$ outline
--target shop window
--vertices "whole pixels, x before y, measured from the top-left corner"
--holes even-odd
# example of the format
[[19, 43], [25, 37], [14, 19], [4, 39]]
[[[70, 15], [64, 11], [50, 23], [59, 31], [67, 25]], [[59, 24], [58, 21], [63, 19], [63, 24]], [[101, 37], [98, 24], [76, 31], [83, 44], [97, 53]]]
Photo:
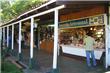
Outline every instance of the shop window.
[[96, 42], [94, 47], [97, 49], [104, 49], [105, 47], [104, 42], [105, 44], [104, 39], [105, 41], [104, 36], [105, 38], [104, 34], [105, 35], [104, 33], [105, 29], [104, 31], [104, 26], [91, 26], [87, 27], [77, 28], [72, 28], [64, 29], [60, 30], [60, 43], [66, 45], [73, 45], [74, 46], [83, 48], [84, 47], [83, 42], [84, 37], [85, 39], [85, 34], [89, 32], [90, 32], [92, 33], [88, 33], [95, 39], [95, 43]]

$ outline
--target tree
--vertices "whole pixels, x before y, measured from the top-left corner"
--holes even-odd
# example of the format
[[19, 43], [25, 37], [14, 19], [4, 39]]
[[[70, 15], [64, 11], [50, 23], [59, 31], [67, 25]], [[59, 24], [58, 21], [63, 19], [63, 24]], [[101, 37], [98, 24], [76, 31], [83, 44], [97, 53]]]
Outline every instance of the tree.
[[42, 0], [13, 0], [14, 1], [12, 5], [12, 2], [10, 2], [11, 0], [1, 0], [0, 3], [1, 3], [0, 6], [1, 4], [0, 8], [1, 6], [0, 11], [0, 17], [1, 17], [0, 21], [3, 23], [5, 23], [12, 19], [25, 12], [30, 9], [32, 9], [32, 7], [36, 7], [36, 5], [38, 5], [42, 3], [44, 1]]

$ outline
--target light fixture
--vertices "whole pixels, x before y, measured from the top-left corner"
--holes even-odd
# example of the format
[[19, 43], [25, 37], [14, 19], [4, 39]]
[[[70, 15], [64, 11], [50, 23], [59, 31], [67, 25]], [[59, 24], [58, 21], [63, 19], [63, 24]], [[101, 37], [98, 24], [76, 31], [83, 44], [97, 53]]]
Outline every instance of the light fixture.
[[34, 23], [34, 28], [37, 28], [38, 24], [36, 23]]
[[50, 27], [54, 27], [54, 25], [47, 25]]
[[100, 31], [98, 32], [96, 33], [98, 34], [102, 34], [102, 32]]
[[102, 35], [97, 35], [98, 38], [102, 37], [100, 36]]
[[100, 31], [103, 31], [103, 29], [100, 29]]
[[93, 30], [92, 26], [90, 29], [91, 30]]
[[94, 28], [94, 32], [96, 29], [97, 28]]

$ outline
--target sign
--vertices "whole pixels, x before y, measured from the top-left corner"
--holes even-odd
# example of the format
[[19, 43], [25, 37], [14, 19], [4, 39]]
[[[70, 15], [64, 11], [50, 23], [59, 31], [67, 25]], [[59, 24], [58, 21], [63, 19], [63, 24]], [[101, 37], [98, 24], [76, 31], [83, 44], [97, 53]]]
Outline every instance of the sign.
[[76, 20], [72, 20], [61, 22], [59, 24], [59, 28], [66, 28], [73, 27], [82, 26], [91, 25], [96, 24], [94, 25], [104, 24], [104, 16], [102, 15], [98, 15], [100, 16], [94, 16], [86, 18]]
[[104, 15], [99, 15], [101, 16], [90, 17], [89, 20], [89, 24], [93, 24], [91, 25], [95, 24], [96, 26], [96, 24], [101, 25], [99, 24], [104, 24]]
[[81, 26], [88, 25], [89, 23], [89, 19], [87, 17], [86, 19], [74, 20], [69, 21], [61, 23], [60, 22], [60, 26], [58, 27], [63, 28], [61, 27], [66, 28], [70, 27]]

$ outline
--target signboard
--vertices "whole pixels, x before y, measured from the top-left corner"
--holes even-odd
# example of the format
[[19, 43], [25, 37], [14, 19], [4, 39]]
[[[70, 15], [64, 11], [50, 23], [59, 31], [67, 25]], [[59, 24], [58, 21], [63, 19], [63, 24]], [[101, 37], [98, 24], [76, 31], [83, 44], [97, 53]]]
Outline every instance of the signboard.
[[85, 18], [87, 19], [74, 20], [69, 21], [61, 23], [60, 22], [60, 26], [58, 27], [63, 28], [61, 27], [66, 28], [70, 27], [81, 26], [88, 25], [89, 23], [89, 19]]
[[104, 15], [99, 15], [101, 16], [97, 16], [91, 17], [89, 19], [89, 24], [92, 24], [93, 26], [93, 24], [97, 25], [104, 24]]
[[59, 28], [64, 28], [75, 27], [80, 26], [93, 25], [93, 24], [98, 25], [104, 24], [104, 15], [98, 15], [100, 16], [95, 16], [81, 19], [73, 20], [66, 21], [62, 22], [59, 23]]

